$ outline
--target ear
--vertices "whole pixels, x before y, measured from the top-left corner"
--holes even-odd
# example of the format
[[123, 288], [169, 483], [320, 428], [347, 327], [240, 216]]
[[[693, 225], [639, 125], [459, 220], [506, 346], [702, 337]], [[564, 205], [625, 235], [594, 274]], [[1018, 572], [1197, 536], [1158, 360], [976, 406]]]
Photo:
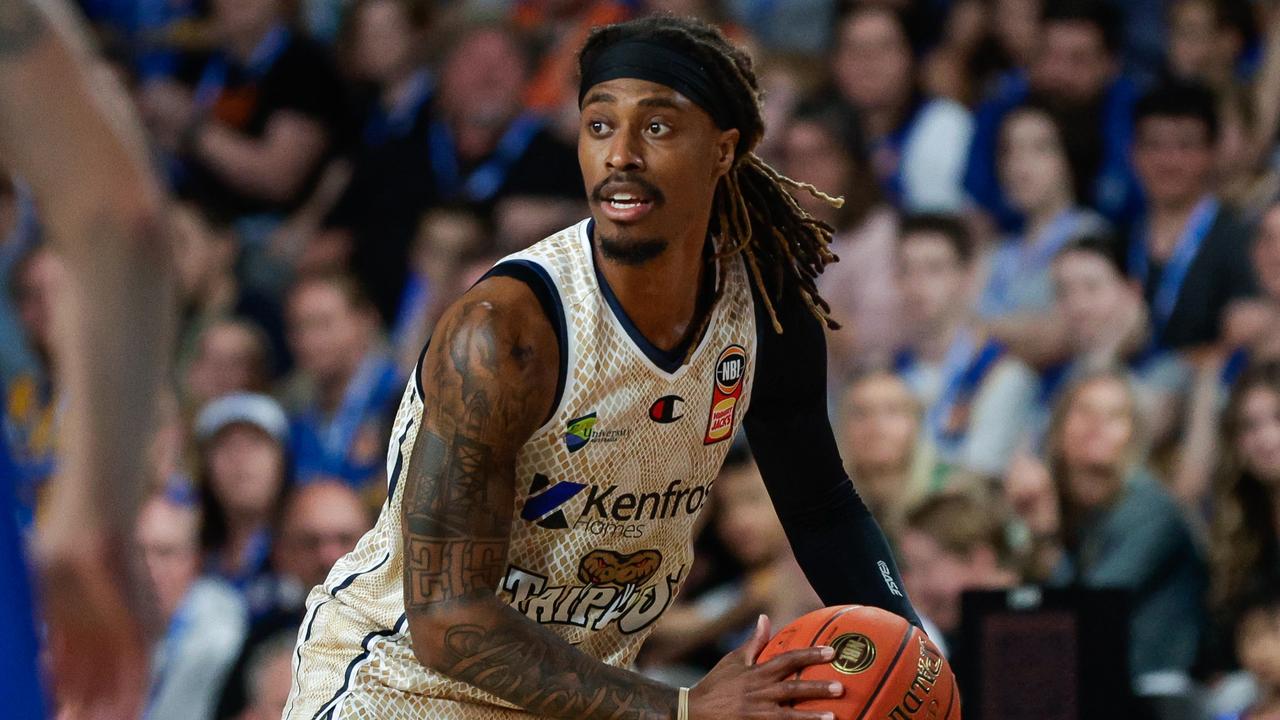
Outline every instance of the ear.
[[740, 131], [734, 128], [720, 132], [715, 144], [716, 160], [716, 168], [715, 173], [717, 178], [722, 177], [732, 168], [736, 155], [736, 146], [740, 137]]

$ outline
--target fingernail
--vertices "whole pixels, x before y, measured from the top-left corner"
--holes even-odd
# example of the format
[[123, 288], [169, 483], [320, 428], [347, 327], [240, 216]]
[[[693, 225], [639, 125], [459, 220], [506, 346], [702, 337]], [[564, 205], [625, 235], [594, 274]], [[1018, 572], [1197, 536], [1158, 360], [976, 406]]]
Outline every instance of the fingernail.
[[822, 714], [823, 720], [835, 720], [834, 713], [828, 712]]
[[822, 659], [827, 660], [833, 659], [835, 655], [835, 651], [833, 647], [825, 646], [821, 648], [820, 655]]
[[834, 695], [838, 695], [842, 694], [843, 688], [842, 684], [838, 682], [831, 682], [828, 687], [830, 692]]

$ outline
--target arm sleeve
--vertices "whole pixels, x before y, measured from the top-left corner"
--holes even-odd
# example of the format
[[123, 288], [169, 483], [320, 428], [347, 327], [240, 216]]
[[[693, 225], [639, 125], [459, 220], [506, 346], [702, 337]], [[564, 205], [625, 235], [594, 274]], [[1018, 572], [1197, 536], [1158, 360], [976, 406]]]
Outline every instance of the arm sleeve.
[[822, 326], [794, 292], [780, 301], [777, 312], [785, 333], [777, 335], [757, 298], [758, 362], [751, 403], [743, 426], [760, 471], [797, 560], [815, 591], [826, 605], [861, 604], [879, 607], [904, 617], [918, 627], [921, 623], [905, 593], [904, 585], [883, 532], [846, 475], [827, 413], [825, 336]]

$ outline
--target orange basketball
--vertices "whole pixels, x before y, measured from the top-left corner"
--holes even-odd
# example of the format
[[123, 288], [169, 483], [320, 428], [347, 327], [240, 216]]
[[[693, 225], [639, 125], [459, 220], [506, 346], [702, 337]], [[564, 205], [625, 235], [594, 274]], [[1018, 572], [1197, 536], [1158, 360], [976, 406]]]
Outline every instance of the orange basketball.
[[948, 663], [925, 633], [898, 616], [874, 607], [847, 605], [829, 607], [809, 613], [786, 626], [771, 639], [757, 658], [757, 663], [762, 663], [783, 652], [811, 646], [833, 646], [837, 655], [831, 662], [807, 667], [795, 677], [807, 680], [836, 680], [844, 686], [845, 692], [841, 698], [803, 701], [795, 706], [800, 709], [833, 712], [836, 720], [865, 720], [888, 718], [899, 720], [961, 720], [960, 702], [954, 676]]

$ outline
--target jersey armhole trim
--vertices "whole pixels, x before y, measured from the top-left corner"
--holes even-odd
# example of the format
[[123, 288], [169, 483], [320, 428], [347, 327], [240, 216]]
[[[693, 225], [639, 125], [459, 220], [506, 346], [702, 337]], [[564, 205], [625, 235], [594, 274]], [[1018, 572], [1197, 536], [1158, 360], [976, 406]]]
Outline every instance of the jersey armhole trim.
[[538, 263], [525, 259], [512, 259], [498, 263], [482, 277], [481, 281], [493, 277], [506, 277], [525, 283], [536, 297], [556, 336], [559, 354], [556, 390], [548, 413], [542, 424], [544, 426], [554, 418], [562, 401], [567, 381], [569, 361], [568, 332], [566, 314], [557, 285], [546, 269]]

